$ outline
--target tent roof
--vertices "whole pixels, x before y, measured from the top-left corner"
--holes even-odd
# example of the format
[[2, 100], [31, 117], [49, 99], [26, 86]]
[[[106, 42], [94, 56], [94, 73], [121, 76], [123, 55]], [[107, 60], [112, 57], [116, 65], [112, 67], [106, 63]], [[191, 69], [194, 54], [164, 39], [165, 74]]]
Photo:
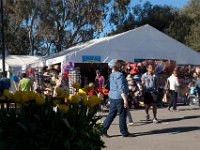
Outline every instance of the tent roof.
[[[8, 70], [8, 66], [13, 67], [19, 67], [30, 64], [31, 63], [33, 63], [37, 61], [43, 57], [35, 56], [19, 55], [10, 55], [8, 56], [7, 56], [5, 60], [6, 66], [6, 70]], [[2, 66], [2, 59], [0, 62], [0, 69]]]
[[56, 57], [60, 60], [66, 59], [65, 60], [79, 63], [83, 62], [82, 56], [100, 56], [102, 62], [108, 62], [112, 59], [122, 59], [128, 61], [133, 61], [136, 59], [154, 59], [175, 60], [179, 64], [183, 64], [200, 65], [200, 54], [196, 52], [190, 48], [181, 43], [165, 34], [149, 25], [145, 25], [138, 28], [119, 34], [113, 36], [96, 39], [87, 42], [83, 44], [78, 45], [65, 50], [50, 57], [46, 61], [48, 65], [52, 64], [57, 61], [55, 61]]

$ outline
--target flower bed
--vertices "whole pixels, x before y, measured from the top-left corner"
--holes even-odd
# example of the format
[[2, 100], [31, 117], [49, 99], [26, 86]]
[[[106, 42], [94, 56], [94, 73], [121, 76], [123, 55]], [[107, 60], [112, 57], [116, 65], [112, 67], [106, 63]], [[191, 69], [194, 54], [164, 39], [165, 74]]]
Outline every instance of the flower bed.
[[99, 150], [104, 147], [104, 143], [101, 139], [101, 126], [97, 122], [100, 118], [96, 116], [96, 107], [100, 102], [99, 98], [94, 95], [88, 95], [86, 90], [91, 87], [86, 87], [83, 89], [78, 90], [80, 91], [73, 95], [69, 96], [69, 94], [61, 89], [60, 88], [56, 89], [57, 93], [57, 97], [49, 101], [42, 96], [33, 92], [25, 92], [17, 91], [14, 95], [5, 90], [3, 95], [7, 102], [11, 103], [15, 103], [19, 105], [19, 109], [1, 109], [0, 114], [0, 149], [13, 150], [33, 150], [37, 149], [44, 150], [66, 149], [73, 150], [83, 150], [88, 149]]

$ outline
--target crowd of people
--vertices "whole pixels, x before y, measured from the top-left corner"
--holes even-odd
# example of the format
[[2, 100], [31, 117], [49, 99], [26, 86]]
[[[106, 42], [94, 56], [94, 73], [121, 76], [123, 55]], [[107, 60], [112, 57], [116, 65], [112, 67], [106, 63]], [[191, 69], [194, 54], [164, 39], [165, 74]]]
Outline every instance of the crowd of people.
[[[126, 63], [122, 60], [113, 60], [108, 64], [112, 72], [109, 77], [110, 81], [109, 96], [110, 105], [109, 112], [106, 118], [103, 123], [104, 130], [103, 132], [104, 136], [109, 137], [107, 131], [118, 112], [119, 116], [119, 125], [120, 131], [123, 137], [129, 136], [128, 128], [127, 127], [126, 119], [128, 116], [129, 122], [133, 123], [132, 121], [132, 117], [129, 111], [129, 105], [130, 101], [134, 100], [136, 96], [134, 93], [135, 90], [134, 85], [138, 84], [133, 80], [136, 75], [127, 74], [126, 69]], [[159, 77], [154, 71], [155, 69], [153, 65], [149, 64], [146, 67], [146, 72], [140, 75], [141, 85], [137, 86], [138, 90], [141, 91], [143, 97], [146, 117], [146, 121], [150, 121], [150, 117], [149, 110], [152, 106], [153, 113], [152, 123], [158, 123], [157, 113], [157, 109], [158, 97], [160, 91], [159, 88], [160, 87], [159, 82]], [[178, 68], [179, 67], [175, 66], [172, 71], [171, 75], [166, 79], [165, 86], [163, 87], [166, 93], [169, 93], [170, 99], [168, 106], [168, 110], [171, 111], [171, 107], [173, 107], [173, 111], [177, 111], [177, 103], [178, 93], [181, 89], [180, 90], [180, 85], [178, 77]], [[200, 74], [198, 74], [197, 77], [193, 83], [189, 85], [190, 89], [190, 93], [195, 91], [196, 93], [200, 94]]]
[[[26, 72], [22, 72], [14, 82], [13, 77], [12, 75], [9, 79], [7, 76], [7, 74], [0, 73], [0, 94], [3, 94], [4, 89], [5, 90], [9, 90], [13, 93], [16, 91], [34, 91], [34, 92], [42, 94], [48, 97], [49, 96], [55, 96], [56, 94], [55, 89], [62, 86], [62, 77], [59, 73], [53, 76], [51, 76], [48, 72], [40, 73], [40, 72], [33, 78], [29, 77], [27, 73]], [[11, 89], [12, 83], [13, 81], [15, 89], [14, 92], [12, 88]]]
[[[177, 111], [177, 101], [180, 90], [179, 69], [177, 66], [173, 66], [171, 73], [165, 80], [164, 85], [161, 81], [159, 74], [155, 71], [156, 67], [151, 64], [146, 64], [145, 69], [141, 69], [139, 65], [127, 65], [126, 61], [114, 59], [109, 62], [108, 65], [110, 69], [110, 73], [107, 82], [99, 69], [96, 70], [96, 76], [94, 80], [94, 90], [96, 91], [103, 88], [108, 88], [109, 94], [103, 96], [102, 101], [102, 105], [105, 106], [109, 103], [109, 112], [106, 118], [103, 123], [104, 131], [104, 135], [108, 137], [107, 132], [112, 122], [118, 113], [119, 115], [119, 125], [120, 131], [123, 137], [129, 136], [127, 125], [134, 125], [133, 124], [133, 118], [130, 112], [130, 108], [136, 108], [139, 106], [139, 102], [142, 100], [144, 104], [145, 116], [147, 121], [152, 121], [152, 123], [158, 123], [157, 110], [158, 103], [162, 103], [163, 92], [167, 93], [170, 97], [168, 104], [168, 111]], [[49, 73], [45, 71], [45, 73], [32, 82], [26, 73], [22, 73], [20, 79], [18, 83], [17, 90], [24, 91], [34, 91], [52, 97], [56, 95], [55, 91], [56, 87], [64, 87], [63, 76], [59, 73], [57, 73], [57, 76], [50, 77]], [[191, 95], [200, 95], [200, 74], [198, 71], [187, 87], [191, 90], [185, 94], [188, 98]], [[5, 76], [7, 75], [0, 73], [0, 94], [2, 94], [5, 89], [9, 89], [11, 85], [10, 79]], [[153, 118], [150, 117], [149, 111], [152, 106]], [[126, 120], [128, 119], [128, 124], [127, 124]]]

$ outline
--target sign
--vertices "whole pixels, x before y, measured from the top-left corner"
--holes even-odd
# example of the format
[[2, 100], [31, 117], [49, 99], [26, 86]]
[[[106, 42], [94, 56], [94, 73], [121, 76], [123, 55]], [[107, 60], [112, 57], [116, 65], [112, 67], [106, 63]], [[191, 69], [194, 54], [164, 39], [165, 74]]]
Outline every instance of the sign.
[[85, 62], [101, 62], [101, 56], [88, 56], [84, 55], [86, 56], [82, 56], [82, 61]]

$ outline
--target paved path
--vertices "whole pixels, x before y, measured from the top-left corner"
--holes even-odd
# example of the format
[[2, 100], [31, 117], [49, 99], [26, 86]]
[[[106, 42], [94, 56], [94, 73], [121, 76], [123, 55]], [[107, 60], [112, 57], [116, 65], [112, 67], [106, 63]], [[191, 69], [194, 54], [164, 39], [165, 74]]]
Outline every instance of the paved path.
[[[108, 134], [112, 136], [111, 138], [107, 138], [103, 137], [103, 141], [104, 140], [107, 147], [105, 150], [199, 150], [200, 136], [200, 108], [193, 106], [178, 106], [178, 112], [169, 112], [166, 108], [158, 109], [158, 116], [160, 123], [156, 124], [144, 121], [145, 117], [144, 110], [134, 110], [130, 112], [134, 118], [134, 126], [128, 126], [129, 132], [133, 134], [133, 137], [129, 137], [123, 138], [120, 134], [118, 126], [118, 116], [116, 117], [109, 130], [108, 129]], [[106, 113], [102, 114], [106, 116]], [[152, 114], [152, 111], [149, 112]]]

